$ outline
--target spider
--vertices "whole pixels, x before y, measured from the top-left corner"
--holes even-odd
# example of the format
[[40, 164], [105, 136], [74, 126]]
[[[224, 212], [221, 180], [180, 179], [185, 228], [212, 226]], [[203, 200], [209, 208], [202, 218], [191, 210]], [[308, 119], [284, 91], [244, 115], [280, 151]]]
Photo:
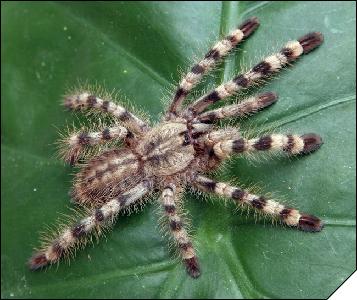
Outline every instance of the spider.
[[312, 133], [302, 135], [292, 134], [271, 134], [249, 139], [243, 137], [239, 129], [234, 127], [220, 128], [214, 123], [223, 119], [250, 115], [273, 104], [278, 99], [274, 92], [266, 92], [246, 99], [238, 103], [211, 110], [205, 110], [211, 105], [227, 98], [262, 81], [294, 61], [300, 56], [311, 51], [323, 42], [323, 35], [318, 32], [311, 32], [296, 40], [288, 42], [279, 52], [267, 57], [249, 70], [220, 85], [184, 108], [182, 104], [190, 92], [198, 83], [216, 64], [241, 42], [251, 35], [260, 24], [255, 16], [244, 22], [236, 29], [210, 49], [201, 61], [194, 65], [188, 73], [184, 75], [161, 122], [152, 127], [120, 105], [112, 101], [102, 99], [86, 90], [65, 97], [64, 105], [71, 110], [84, 110], [97, 111], [116, 118], [117, 122], [99, 131], [78, 130], [65, 138], [63, 154], [65, 160], [72, 165], [77, 164], [83, 156], [85, 149], [119, 140], [123, 141], [123, 147], [116, 147], [104, 150], [98, 154], [87, 157], [75, 177], [73, 190], [71, 194], [74, 202], [87, 208], [85, 216], [71, 224], [61, 228], [39, 248], [29, 260], [30, 269], [35, 270], [57, 262], [70, 253], [91, 233], [100, 234], [105, 227], [112, 224], [120, 212], [138, 203], [142, 203], [146, 197], [160, 191], [159, 201], [173, 240], [189, 275], [194, 278], [199, 277], [201, 273], [197, 257], [180, 210], [180, 203], [184, 189], [190, 186], [198, 191], [214, 194], [231, 200], [238, 205], [249, 207], [279, 220], [285, 225], [309, 232], [319, 232], [323, 226], [322, 221], [315, 216], [299, 212], [297, 209], [285, 206], [273, 199], [255, 194], [243, 188], [209, 178], [206, 174], [217, 169], [225, 159], [234, 154], [247, 154], [265, 151], [290, 155], [304, 155], [319, 149], [323, 142], [319, 135]]

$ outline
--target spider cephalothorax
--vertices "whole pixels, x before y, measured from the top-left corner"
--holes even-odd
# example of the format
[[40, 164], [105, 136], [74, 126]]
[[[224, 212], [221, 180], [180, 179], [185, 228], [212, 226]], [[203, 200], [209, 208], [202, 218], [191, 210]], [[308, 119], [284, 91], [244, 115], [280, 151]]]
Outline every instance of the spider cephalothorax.
[[78, 92], [65, 98], [65, 106], [70, 109], [88, 109], [102, 112], [115, 118], [119, 122], [98, 132], [78, 131], [63, 140], [62, 155], [67, 162], [74, 165], [80, 160], [86, 148], [119, 140], [124, 140], [124, 146], [102, 151], [81, 164], [80, 172], [76, 174], [72, 196], [74, 202], [90, 208], [87, 215], [78, 221], [63, 228], [52, 238], [47, 240], [30, 260], [30, 268], [35, 269], [54, 263], [67, 254], [89, 234], [93, 232], [100, 233], [102, 227], [112, 223], [120, 211], [140, 202], [154, 191], [161, 191], [160, 202], [169, 224], [170, 231], [189, 274], [193, 277], [199, 277], [200, 271], [194, 249], [181, 218], [179, 209], [180, 196], [186, 186], [232, 199], [236, 204], [251, 207], [262, 213], [279, 219], [286, 225], [313, 232], [322, 230], [322, 222], [317, 217], [301, 213], [296, 209], [285, 206], [272, 199], [254, 194], [250, 191], [205, 177], [205, 173], [216, 170], [227, 157], [235, 153], [250, 153], [266, 151], [291, 155], [307, 154], [319, 148], [323, 141], [318, 135], [311, 133], [302, 135], [288, 134], [272, 134], [250, 139], [244, 138], [236, 127], [217, 128], [216, 121], [226, 118], [247, 116], [272, 104], [277, 100], [277, 94], [268, 92], [243, 100], [236, 104], [221, 107], [214, 110], [205, 111], [207, 107], [257, 83], [297, 59], [301, 54], [309, 52], [323, 42], [322, 34], [316, 32], [310, 33], [295, 41], [290, 41], [277, 53], [266, 58], [248, 71], [219, 86], [182, 110], [182, 104], [185, 98], [206, 73], [223, 57], [229, 53], [237, 44], [250, 35], [259, 25], [257, 18], [251, 18], [214, 46], [182, 79], [165, 116], [161, 122], [152, 127], [121, 106], [109, 100], [105, 100], [87, 91]]

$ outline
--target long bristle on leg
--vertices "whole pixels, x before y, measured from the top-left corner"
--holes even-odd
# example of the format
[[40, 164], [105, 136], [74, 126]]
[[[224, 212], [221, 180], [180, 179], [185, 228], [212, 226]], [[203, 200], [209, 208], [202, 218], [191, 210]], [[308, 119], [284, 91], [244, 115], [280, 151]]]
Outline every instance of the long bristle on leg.
[[129, 142], [129, 140], [133, 138], [133, 134], [129, 130], [124, 127], [117, 125], [113, 126], [104, 128], [100, 131], [92, 132], [86, 130], [82, 130], [75, 132], [71, 133], [70, 135], [63, 138], [58, 142], [59, 148], [59, 155], [63, 160], [73, 166], [81, 157], [85, 151], [89, 147], [100, 145], [110, 142], [122, 140]]
[[222, 119], [226, 118], [237, 117], [241, 117], [253, 114], [271, 105], [277, 101], [278, 97], [276, 93], [270, 92], [267, 92], [248, 98], [237, 104], [230, 105], [221, 107], [217, 109], [213, 110], [200, 114], [197, 118], [197, 122], [207, 123], [209, 124]]
[[64, 104], [65, 107], [71, 110], [85, 110], [99, 111], [105, 113], [114, 117], [123, 123], [127, 127], [134, 132], [140, 134], [146, 132], [150, 129], [149, 125], [122, 106], [112, 101], [102, 99], [90, 93], [86, 92], [80, 92], [75, 94], [69, 95], [65, 97]]
[[152, 181], [145, 180], [133, 188], [117, 197], [109, 201], [99, 208], [92, 211], [90, 215], [81, 219], [81, 220], [65, 228], [63, 228], [59, 235], [53, 240], [48, 242], [30, 258], [28, 265], [31, 270], [36, 270], [57, 262], [63, 257], [70, 253], [72, 249], [77, 247], [81, 242], [81, 240], [94, 231], [100, 231], [100, 227], [113, 223], [119, 212], [137, 201], [150, 191], [152, 186]]
[[164, 189], [161, 196], [161, 201], [164, 211], [169, 223], [169, 227], [176, 244], [179, 250], [181, 256], [186, 267], [187, 272], [191, 277], [196, 278], [200, 276], [200, 269], [196, 255], [193, 247], [186, 230], [183, 225], [183, 223], [178, 213], [175, 198], [177, 197], [176, 192], [176, 187], [173, 183], [169, 183]]
[[196, 115], [206, 109], [209, 105], [226, 98], [232, 96], [242, 89], [245, 89], [255, 84], [277, 72], [282, 68], [295, 60], [304, 53], [308, 53], [323, 43], [323, 37], [321, 33], [315, 32], [306, 35], [297, 40], [288, 42], [278, 53], [268, 56], [264, 60], [257, 64], [247, 72], [234, 77], [231, 81], [224, 83], [219, 86], [212, 91], [204, 95], [187, 108], [190, 112]]
[[245, 154], [249, 153], [253, 153], [261, 151], [268, 151], [276, 153], [285, 153], [289, 155], [301, 155], [308, 154], [319, 149], [323, 143], [323, 142], [320, 136], [314, 133], [308, 133], [310, 134], [298, 135], [272, 134], [263, 136], [259, 138], [249, 139], [240, 138], [235, 140], [231, 139], [219, 141], [213, 146], [213, 150], [216, 155], [221, 158], [225, 158], [234, 153], [241, 153]]
[[301, 213], [296, 209], [287, 207], [272, 199], [250, 193], [250, 192], [239, 187], [233, 186], [226, 183], [216, 181], [201, 175], [196, 175], [192, 180], [195, 187], [204, 192], [212, 193], [227, 198], [233, 199], [237, 205], [241, 205], [251, 207], [262, 213], [273, 217], [277, 217], [285, 224], [292, 227], [295, 227], [300, 230], [310, 232], [320, 232], [324, 226], [322, 221], [317, 217], [312, 215]]
[[183, 101], [189, 93], [198, 83], [202, 78], [206, 74], [216, 65], [216, 63], [224, 57], [244, 39], [250, 36], [256, 29], [259, 25], [259, 21], [256, 17], [252, 17], [241, 24], [237, 29], [232, 32], [222, 40], [217, 43], [208, 51], [203, 60], [193, 66], [188, 74], [183, 77], [176, 91], [172, 102], [169, 108], [169, 114], [175, 114], [180, 107]]

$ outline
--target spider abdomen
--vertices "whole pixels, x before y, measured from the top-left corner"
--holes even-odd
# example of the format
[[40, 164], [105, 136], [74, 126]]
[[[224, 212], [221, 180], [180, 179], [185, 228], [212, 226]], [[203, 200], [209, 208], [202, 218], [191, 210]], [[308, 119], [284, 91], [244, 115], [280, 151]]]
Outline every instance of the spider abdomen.
[[82, 167], [81, 171], [77, 174], [72, 195], [76, 202], [85, 203], [90, 203], [94, 205], [101, 204], [109, 199], [118, 195], [128, 188], [128, 186], [134, 186], [141, 180], [140, 176], [140, 161], [137, 156], [128, 149], [115, 149], [113, 150], [107, 151], [91, 159], [86, 165]]

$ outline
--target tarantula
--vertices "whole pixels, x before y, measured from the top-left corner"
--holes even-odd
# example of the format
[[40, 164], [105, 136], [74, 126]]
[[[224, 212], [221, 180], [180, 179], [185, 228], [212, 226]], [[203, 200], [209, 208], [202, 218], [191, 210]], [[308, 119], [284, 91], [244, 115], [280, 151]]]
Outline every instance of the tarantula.
[[285, 206], [272, 199], [254, 194], [242, 188], [208, 178], [204, 174], [217, 169], [223, 161], [232, 154], [246, 154], [263, 151], [293, 155], [307, 154], [318, 149], [322, 143], [320, 136], [312, 133], [302, 135], [288, 134], [272, 134], [250, 139], [245, 139], [237, 128], [216, 128], [215, 122], [226, 118], [246, 116], [256, 112], [274, 103], [277, 99], [277, 94], [270, 92], [251, 97], [239, 103], [211, 110], [204, 111], [212, 104], [220, 101], [267, 78], [295, 60], [301, 55], [311, 51], [323, 42], [323, 35], [318, 32], [309, 33], [297, 40], [288, 42], [278, 53], [269, 56], [248, 71], [217, 87], [183, 109], [182, 104], [186, 97], [208, 71], [242, 41], [253, 33], [259, 25], [259, 20], [255, 16], [245, 21], [235, 30], [219, 42], [182, 78], [167, 112], [160, 123], [152, 127], [120, 105], [112, 101], [104, 100], [85, 90], [65, 97], [64, 106], [70, 109], [99, 111], [115, 118], [119, 122], [98, 132], [78, 131], [66, 138], [64, 156], [65, 160], [73, 165], [79, 161], [85, 148], [118, 140], [124, 141], [124, 147], [103, 151], [87, 161], [76, 175], [72, 195], [73, 201], [88, 208], [87, 215], [78, 221], [59, 230], [55, 236], [47, 240], [36, 252], [29, 261], [30, 269], [35, 270], [56, 262], [75, 248], [90, 233], [100, 233], [104, 226], [111, 224], [121, 211], [137, 203], [154, 191], [161, 191], [160, 203], [169, 225], [170, 231], [189, 275], [195, 279], [201, 274], [194, 248], [179, 212], [180, 195], [188, 185], [195, 189], [232, 199], [237, 204], [253, 208], [267, 215], [280, 219], [283, 224], [305, 231], [316, 232], [322, 230], [323, 224], [319, 218]]

